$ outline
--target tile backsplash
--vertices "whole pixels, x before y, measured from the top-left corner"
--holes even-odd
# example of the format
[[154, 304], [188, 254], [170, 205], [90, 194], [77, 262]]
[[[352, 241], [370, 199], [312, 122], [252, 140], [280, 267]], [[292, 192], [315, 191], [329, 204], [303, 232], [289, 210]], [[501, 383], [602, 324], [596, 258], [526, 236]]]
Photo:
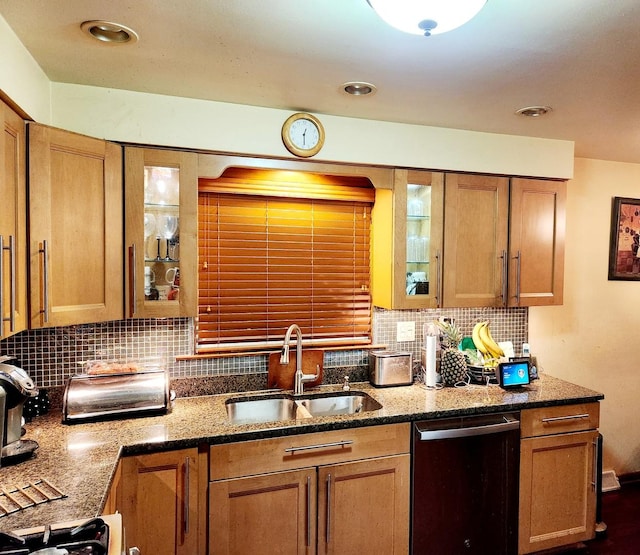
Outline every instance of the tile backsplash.
[[[27, 371], [39, 387], [64, 386], [68, 377], [80, 371], [84, 362], [90, 360], [137, 360], [158, 359], [166, 365], [171, 378], [180, 378], [267, 373], [268, 355], [256, 355], [176, 361], [175, 357], [194, 354], [194, 320], [190, 318], [146, 319], [118, 321], [27, 331], [0, 341], [0, 355], [11, 355], [16, 357], [19, 365]], [[442, 316], [455, 318], [463, 333], [469, 335], [474, 323], [482, 319], [490, 320], [493, 337], [498, 341], [512, 340], [517, 352], [528, 337], [528, 308], [504, 309], [453, 309], [385, 310], [375, 308], [373, 316], [373, 342], [390, 348], [411, 351], [418, 361], [422, 344], [422, 331], [424, 324]], [[329, 351], [325, 353], [324, 368], [329, 369], [361, 368], [368, 366], [368, 351], [363, 349], [345, 351]], [[397, 322], [415, 322], [415, 341], [397, 342]]]

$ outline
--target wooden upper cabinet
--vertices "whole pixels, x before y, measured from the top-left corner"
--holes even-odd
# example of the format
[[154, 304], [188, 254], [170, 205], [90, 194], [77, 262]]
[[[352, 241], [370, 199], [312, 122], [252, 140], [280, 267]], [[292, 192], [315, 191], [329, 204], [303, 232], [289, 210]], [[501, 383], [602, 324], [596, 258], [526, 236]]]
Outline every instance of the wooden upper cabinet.
[[27, 325], [27, 251], [26, 206], [26, 125], [23, 119], [7, 105], [0, 100], [0, 119], [3, 131], [0, 135], [0, 234], [0, 339], [26, 329]]
[[499, 307], [505, 304], [506, 291], [505, 287], [508, 228], [509, 179], [504, 177], [455, 174], [447, 174], [445, 178], [445, 197], [443, 298], [442, 307]]
[[529, 306], [558, 305], [563, 303], [563, 292], [566, 195], [566, 182], [513, 178], [511, 182], [509, 278], [509, 306]]
[[394, 189], [376, 189], [376, 198], [372, 216], [372, 297], [374, 305], [390, 309], [433, 308], [441, 305], [442, 246], [444, 174], [435, 172], [398, 169], [394, 171]]
[[197, 285], [197, 212], [198, 162], [197, 154], [179, 151], [126, 147], [125, 152], [125, 240], [127, 248], [126, 316], [138, 318], [149, 317], [195, 317], [197, 313], [198, 292]]
[[69, 325], [123, 319], [122, 200], [122, 150], [120, 145], [31, 122], [28, 126], [29, 148], [29, 204], [30, 228], [29, 251], [30, 279], [30, 324], [32, 328]]

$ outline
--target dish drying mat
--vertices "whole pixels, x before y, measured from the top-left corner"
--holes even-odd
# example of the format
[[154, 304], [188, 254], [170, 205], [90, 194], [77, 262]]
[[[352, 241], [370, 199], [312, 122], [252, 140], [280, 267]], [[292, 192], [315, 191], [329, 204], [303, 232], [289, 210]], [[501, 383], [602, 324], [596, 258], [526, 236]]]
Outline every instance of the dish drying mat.
[[30, 507], [58, 499], [68, 497], [65, 493], [45, 479], [39, 479], [18, 487], [0, 487], [0, 518], [7, 515], [17, 512]]

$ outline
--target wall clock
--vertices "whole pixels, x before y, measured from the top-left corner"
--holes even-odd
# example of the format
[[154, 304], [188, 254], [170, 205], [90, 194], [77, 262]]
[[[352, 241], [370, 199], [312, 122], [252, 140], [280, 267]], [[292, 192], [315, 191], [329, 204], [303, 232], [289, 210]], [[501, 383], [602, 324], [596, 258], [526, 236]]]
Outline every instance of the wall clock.
[[295, 113], [284, 122], [282, 129], [282, 139], [285, 146], [292, 154], [301, 157], [311, 157], [318, 153], [321, 149], [324, 143], [325, 136], [323, 127], [320, 121], [313, 115], [306, 113]]

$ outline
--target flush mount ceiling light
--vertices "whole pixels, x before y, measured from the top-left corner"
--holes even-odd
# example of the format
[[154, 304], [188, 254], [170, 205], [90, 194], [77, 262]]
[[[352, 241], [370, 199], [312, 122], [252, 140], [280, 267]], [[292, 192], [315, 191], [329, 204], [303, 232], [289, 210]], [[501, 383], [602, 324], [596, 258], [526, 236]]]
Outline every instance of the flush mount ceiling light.
[[121, 44], [130, 42], [132, 43], [138, 41], [138, 36], [136, 32], [129, 28], [118, 23], [110, 22], [99, 20], [86, 21], [81, 24], [81, 28], [85, 33], [94, 38], [103, 42]]
[[441, 34], [461, 26], [476, 16], [485, 4], [487, 0], [366, 0], [369, 4], [386, 23], [404, 32], [420, 35], [429, 36], [433, 34]]
[[362, 82], [357, 82], [348, 82], [341, 85], [341, 89], [348, 94], [356, 96], [361, 96], [374, 94], [377, 90], [376, 86], [370, 83]]
[[537, 118], [545, 115], [553, 109], [548, 106], [538, 105], [540, 106], [532, 106], [526, 107], [516, 110], [516, 115], [521, 115], [527, 117], [532, 117]]

